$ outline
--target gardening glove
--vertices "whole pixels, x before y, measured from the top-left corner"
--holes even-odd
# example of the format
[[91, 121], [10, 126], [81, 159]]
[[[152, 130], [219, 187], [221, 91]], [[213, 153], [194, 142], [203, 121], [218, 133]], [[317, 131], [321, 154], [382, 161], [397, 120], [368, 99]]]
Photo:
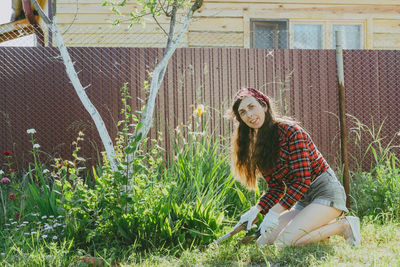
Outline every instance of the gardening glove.
[[246, 231], [247, 231], [256, 226], [255, 223], [253, 226], [253, 221], [256, 219], [257, 215], [260, 211], [256, 206], [253, 206], [251, 209], [241, 216], [241, 217], [239, 221], [235, 226], [234, 228], [235, 228], [243, 224], [243, 223], [247, 223]]
[[259, 230], [261, 235], [260, 236], [257, 240], [257, 245], [261, 247], [265, 245], [267, 240], [267, 234], [272, 231], [276, 229], [279, 223], [279, 213], [270, 210], [264, 218], [262, 223], [260, 225]]

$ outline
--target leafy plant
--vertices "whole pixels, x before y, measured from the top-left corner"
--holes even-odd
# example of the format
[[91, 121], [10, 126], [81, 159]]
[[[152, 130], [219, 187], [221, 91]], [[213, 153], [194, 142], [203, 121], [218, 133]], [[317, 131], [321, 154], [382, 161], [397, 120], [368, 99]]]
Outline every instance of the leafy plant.
[[396, 220], [400, 220], [400, 170], [399, 159], [393, 154], [389, 154], [384, 162], [380, 163], [375, 167], [373, 172], [363, 172], [357, 173], [353, 179], [352, 190], [351, 194], [355, 201], [353, 209], [356, 214], [361, 218], [367, 216], [375, 218], [378, 218], [384, 214]]

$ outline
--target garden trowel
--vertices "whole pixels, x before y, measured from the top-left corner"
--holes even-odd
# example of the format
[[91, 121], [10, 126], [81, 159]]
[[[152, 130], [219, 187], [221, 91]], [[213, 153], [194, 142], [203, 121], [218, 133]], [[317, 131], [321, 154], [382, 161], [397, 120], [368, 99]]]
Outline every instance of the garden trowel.
[[248, 244], [257, 239], [261, 236], [260, 230], [258, 229], [257, 231], [252, 234], [246, 236], [240, 240], [238, 244], [236, 245], [239, 246]]
[[[225, 240], [229, 238], [246, 229], [247, 222], [246, 222], [242, 224], [233, 229], [232, 231], [228, 233], [216, 240], [209, 244], [208, 246], [211, 246], [213, 244], [218, 244]], [[258, 220], [257, 216], [253, 222], [254, 225]]]

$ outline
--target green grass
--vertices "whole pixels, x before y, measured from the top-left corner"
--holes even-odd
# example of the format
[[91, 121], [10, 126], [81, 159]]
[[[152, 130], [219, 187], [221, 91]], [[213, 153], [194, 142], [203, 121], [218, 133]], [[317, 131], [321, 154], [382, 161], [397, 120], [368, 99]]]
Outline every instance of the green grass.
[[400, 266], [400, 225], [392, 222], [383, 225], [379, 225], [370, 221], [362, 226], [362, 245], [357, 248], [353, 248], [347, 245], [342, 237], [337, 236], [333, 237], [328, 241], [302, 247], [296, 247], [278, 248], [274, 246], [268, 246], [260, 249], [253, 244], [236, 249], [234, 244], [239, 240], [239, 236], [231, 241], [218, 247], [214, 247], [203, 252], [198, 251], [184, 252], [179, 258], [157, 257], [149, 257], [139, 264], [132, 264], [132, 266], [170, 266], [172, 265], [179, 266], [264, 266], [269, 264], [272, 266]]
[[[115, 257], [112, 250], [99, 252], [96, 256], [98, 262], [102, 262], [104, 266], [117, 264], [121, 266], [400, 266], [400, 224], [393, 222], [383, 224], [376, 222], [364, 222], [362, 226], [362, 245], [356, 249], [347, 245], [342, 237], [334, 236], [328, 241], [302, 247], [296, 247], [278, 248], [274, 246], [268, 246], [261, 249], [252, 244], [236, 248], [235, 245], [243, 235], [243, 233], [238, 235], [226, 242], [203, 251], [198, 249], [184, 251], [179, 255], [168, 255], [168, 251], [160, 251], [149, 254], [134, 254], [128, 249], [124, 252], [119, 251], [119, 258]], [[66, 244], [62, 245], [48, 244], [40, 246], [30, 246], [28, 241], [22, 247], [14, 246], [4, 255], [0, 264], [2, 266], [91, 266], [80, 259], [86, 255], [84, 251], [69, 251]]]

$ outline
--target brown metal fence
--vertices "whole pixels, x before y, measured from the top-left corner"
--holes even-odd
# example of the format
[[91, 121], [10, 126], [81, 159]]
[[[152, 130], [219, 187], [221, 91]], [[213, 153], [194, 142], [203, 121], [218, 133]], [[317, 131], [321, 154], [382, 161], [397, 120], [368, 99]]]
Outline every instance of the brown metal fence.
[[[228, 48], [179, 48], [170, 61], [157, 101], [154, 126], [150, 133], [153, 138], [162, 133], [163, 139], [161, 146], [170, 151], [169, 134], [180, 122], [185, 123], [192, 117], [193, 105], [204, 104], [207, 108], [207, 116], [212, 116], [210, 128], [227, 137], [231, 130], [231, 123], [225, 120], [223, 116], [235, 92], [245, 86], [258, 88], [274, 98], [283, 113], [294, 117], [310, 132], [315, 142], [331, 164], [336, 166], [339, 153], [338, 101], [335, 50], [275, 50]], [[57, 48], [41, 47], [0, 47], [0, 151], [12, 150], [20, 165], [26, 164], [31, 147], [26, 130], [32, 128], [36, 129], [36, 137], [41, 149], [54, 156], [71, 157], [71, 142], [76, 139], [79, 129], [86, 134], [82, 152], [93, 164], [97, 159], [97, 153], [103, 149], [94, 124], [80, 102], [67, 76]], [[400, 145], [400, 116], [400, 51], [374, 50], [344, 50], [344, 59], [346, 102], [346, 111], [371, 128], [378, 129], [384, 120], [381, 136], [384, 144], [394, 137], [393, 146]], [[162, 55], [162, 48], [68, 48], [83, 85], [91, 85], [86, 90], [90, 98], [101, 113], [111, 135], [115, 137], [117, 132], [116, 123], [120, 118], [120, 89], [124, 82], [129, 82], [132, 98], [131, 104], [134, 110], [139, 109], [146, 96], [143, 85], [155, 63]], [[355, 124], [351, 120], [347, 123], [351, 130], [350, 139], [350, 153], [360, 161], [359, 147], [354, 130]], [[360, 149], [364, 151], [373, 139], [364, 134]]]

